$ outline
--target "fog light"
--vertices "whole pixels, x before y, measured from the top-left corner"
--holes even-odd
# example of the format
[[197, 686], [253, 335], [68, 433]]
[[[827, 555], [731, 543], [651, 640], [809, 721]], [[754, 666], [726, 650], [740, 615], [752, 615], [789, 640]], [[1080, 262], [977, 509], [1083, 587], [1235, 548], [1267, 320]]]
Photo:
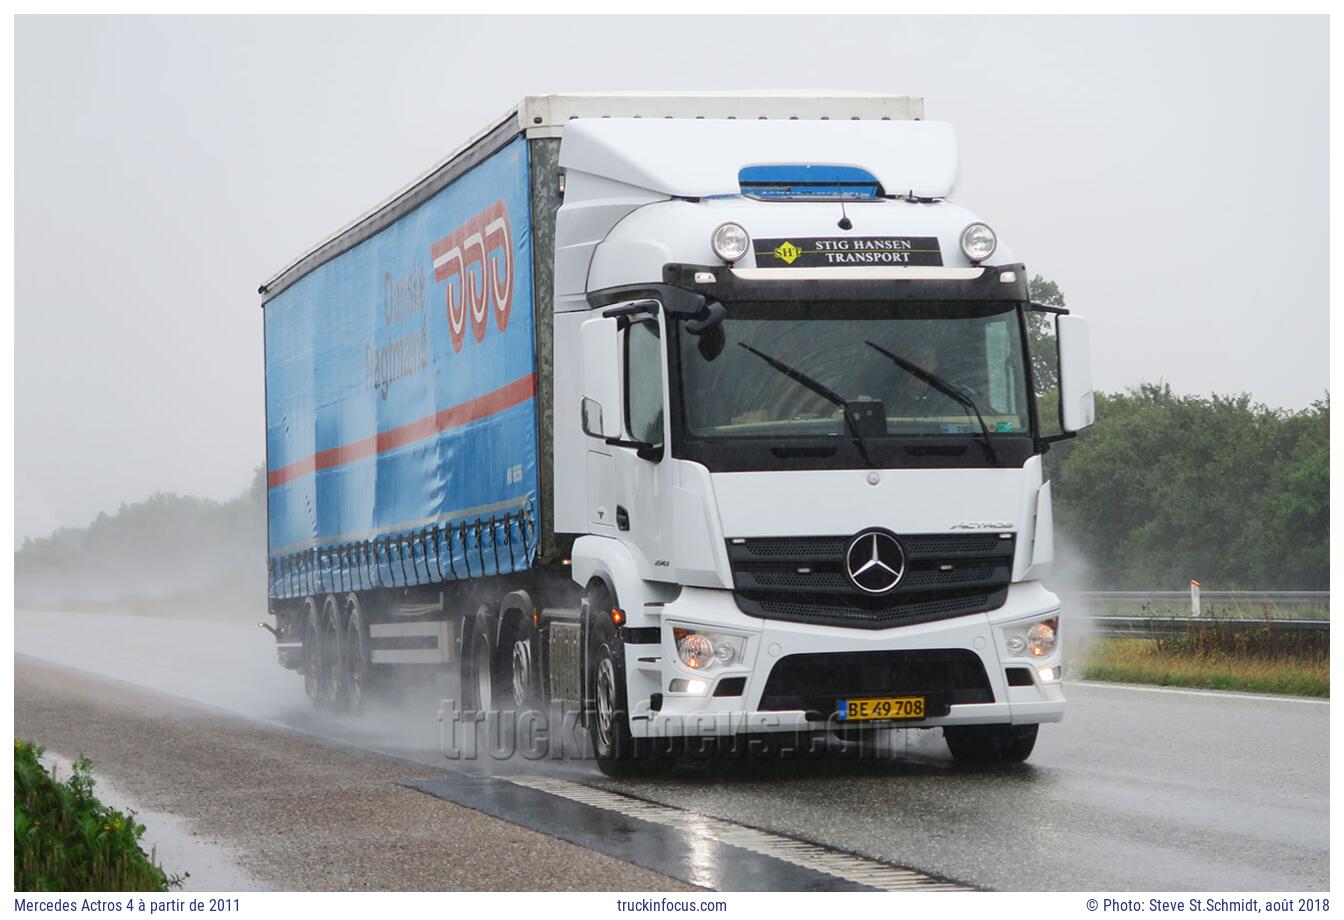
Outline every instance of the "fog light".
[[1031, 654], [1036, 657], [1045, 657], [1053, 651], [1056, 645], [1057, 637], [1055, 626], [1058, 621], [1052, 620], [1035, 624], [1029, 631], [1027, 635], [1028, 645]]
[[675, 693], [702, 694], [705, 692], [708, 686], [708, 682], [704, 680], [696, 679], [677, 678], [672, 680], [669, 685], [669, 692]]
[[995, 251], [997, 244], [996, 234], [987, 224], [977, 222], [969, 225], [962, 231], [960, 239], [961, 248], [968, 259], [974, 262], [981, 262], [990, 257]]
[[1042, 668], [1037, 671], [1041, 682], [1054, 682], [1057, 678], [1057, 670], [1054, 668]]
[[745, 229], [740, 225], [732, 222], [727, 222], [718, 226], [713, 232], [711, 239], [712, 248], [716, 255], [725, 262], [730, 263], [738, 261], [747, 253], [750, 243], [749, 237]]

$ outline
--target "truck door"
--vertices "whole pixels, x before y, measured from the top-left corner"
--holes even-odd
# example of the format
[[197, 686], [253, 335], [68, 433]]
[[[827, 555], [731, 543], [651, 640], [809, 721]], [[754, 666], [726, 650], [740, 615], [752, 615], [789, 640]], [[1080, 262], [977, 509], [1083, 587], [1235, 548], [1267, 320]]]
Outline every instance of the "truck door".
[[632, 318], [624, 333], [622, 349], [624, 427], [629, 440], [655, 446], [650, 450], [621, 446], [613, 449], [616, 507], [615, 512], [618, 535], [642, 561], [646, 577], [656, 580], [672, 580], [671, 553], [672, 546], [671, 475], [674, 464], [665, 460], [667, 439], [666, 394], [667, 379], [664, 322], [661, 310], [657, 315]]

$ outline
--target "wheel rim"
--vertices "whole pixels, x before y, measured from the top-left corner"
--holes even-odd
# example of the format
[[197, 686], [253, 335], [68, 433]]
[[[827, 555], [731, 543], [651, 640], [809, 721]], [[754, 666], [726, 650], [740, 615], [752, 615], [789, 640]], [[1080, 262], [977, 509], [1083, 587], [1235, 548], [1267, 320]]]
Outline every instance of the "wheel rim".
[[596, 725], [599, 739], [604, 749], [609, 750], [613, 747], [613, 731], [615, 707], [615, 680], [614, 667], [609, 657], [603, 657], [598, 666], [596, 695], [597, 713]]
[[492, 711], [492, 687], [490, 654], [487, 644], [483, 641], [478, 641], [475, 656], [475, 661], [478, 707], [480, 711]]
[[514, 702], [516, 706], [523, 707], [528, 701], [531, 683], [531, 653], [529, 643], [525, 640], [514, 641], [512, 659], [512, 682]]

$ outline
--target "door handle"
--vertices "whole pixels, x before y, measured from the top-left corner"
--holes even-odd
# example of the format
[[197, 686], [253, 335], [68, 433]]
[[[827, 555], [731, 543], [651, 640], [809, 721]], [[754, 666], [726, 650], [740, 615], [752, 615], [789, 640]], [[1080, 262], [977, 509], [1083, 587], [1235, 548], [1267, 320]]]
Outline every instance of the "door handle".
[[629, 516], [627, 509], [617, 504], [616, 511], [616, 523], [619, 531], [629, 531], [630, 527]]

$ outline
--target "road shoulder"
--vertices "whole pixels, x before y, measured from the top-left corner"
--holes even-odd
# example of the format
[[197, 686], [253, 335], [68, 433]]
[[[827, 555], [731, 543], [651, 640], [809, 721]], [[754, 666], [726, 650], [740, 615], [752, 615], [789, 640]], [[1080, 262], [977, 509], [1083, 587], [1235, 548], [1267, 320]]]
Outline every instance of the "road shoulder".
[[264, 887], [306, 890], [687, 890], [682, 882], [405, 787], [398, 782], [444, 778], [444, 772], [220, 713], [125, 684], [21, 657], [15, 659], [15, 735], [70, 757], [88, 754], [97, 773], [144, 808], [179, 818], [193, 835], [238, 854], [239, 867]]

